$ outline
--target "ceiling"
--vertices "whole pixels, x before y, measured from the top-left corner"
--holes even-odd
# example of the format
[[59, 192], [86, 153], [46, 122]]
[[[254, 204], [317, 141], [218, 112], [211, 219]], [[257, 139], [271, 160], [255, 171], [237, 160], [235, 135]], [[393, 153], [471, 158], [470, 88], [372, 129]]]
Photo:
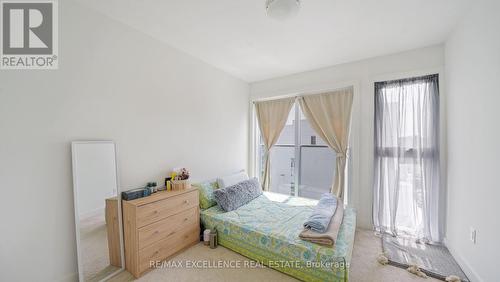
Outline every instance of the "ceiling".
[[443, 43], [472, 1], [468, 0], [302, 0], [301, 9], [295, 18], [284, 21], [279, 21], [266, 17], [264, 0], [80, 0], [85, 5], [91, 7], [114, 19], [130, 26], [248, 82], [252, 82], [333, 65]]

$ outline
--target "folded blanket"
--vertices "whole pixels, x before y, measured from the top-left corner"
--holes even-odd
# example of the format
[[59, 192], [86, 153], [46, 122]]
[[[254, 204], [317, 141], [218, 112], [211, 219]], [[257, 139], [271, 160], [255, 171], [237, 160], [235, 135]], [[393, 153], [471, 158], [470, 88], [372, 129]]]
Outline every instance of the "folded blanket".
[[337, 197], [329, 193], [324, 193], [321, 197], [318, 203], [313, 212], [306, 222], [304, 223], [304, 227], [313, 231], [321, 233], [325, 232], [335, 212], [337, 205]]
[[309, 229], [305, 229], [299, 234], [299, 238], [303, 240], [318, 244], [332, 246], [334, 245], [338, 235], [343, 219], [344, 209], [342, 201], [339, 200], [337, 206], [335, 213], [325, 233], [320, 233], [313, 231]]

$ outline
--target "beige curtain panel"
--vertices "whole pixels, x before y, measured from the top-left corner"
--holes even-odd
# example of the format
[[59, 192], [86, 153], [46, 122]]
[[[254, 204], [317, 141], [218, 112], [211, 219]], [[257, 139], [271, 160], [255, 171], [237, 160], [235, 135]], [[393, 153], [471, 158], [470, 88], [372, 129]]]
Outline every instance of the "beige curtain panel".
[[331, 190], [331, 192], [341, 198], [343, 197], [345, 187], [345, 172], [347, 160], [347, 153], [349, 141], [351, 117], [353, 98], [353, 87], [343, 89], [321, 94], [304, 96], [299, 98], [299, 103], [304, 114], [317, 134], [336, 152], [336, 169], [334, 179]]
[[262, 186], [263, 190], [268, 191], [270, 183], [270, 150], [276, 143], [286, 123], [290, 110], [294, 103], [295, 97], [288, 98], [275, 100], [255, 102], [256, 113], [262, 138], [266, 149]]

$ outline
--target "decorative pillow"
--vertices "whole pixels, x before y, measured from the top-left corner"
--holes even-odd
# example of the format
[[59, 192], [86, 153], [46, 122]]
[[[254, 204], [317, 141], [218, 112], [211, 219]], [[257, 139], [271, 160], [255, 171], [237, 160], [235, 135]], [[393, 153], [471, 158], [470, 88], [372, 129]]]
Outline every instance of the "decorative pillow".
[[246, 180], [229, 187], [218, 189], [213, 192], [215, 199], [217, 203], [223, 210], [227, 211], [231, 211], [236, 209], [248, 203], [254, 199], [258, 197], [263, 193], [260, 186], [259, 182], [256, 177], [251, 179]]
[[229, 175], [218, 178], [217, 180], [219, 188], [225, 188], [234, 185], [238, 183], [249, 179], [248, 175], [247, 174], [244, 170], [239, 171], [239, 172]]
[[205, 182], [194, 184], [192, 185], [194, 186], [198, 189], [199, 193], [199, 197], [200, 207], [202, 209], [207, 209], [211, 207], [216, 205], [217, 203], [215, 200], [214, 195], [213, 193], [215, 189], [218, 189], [218, 183], [215, 181], [205, 181]]

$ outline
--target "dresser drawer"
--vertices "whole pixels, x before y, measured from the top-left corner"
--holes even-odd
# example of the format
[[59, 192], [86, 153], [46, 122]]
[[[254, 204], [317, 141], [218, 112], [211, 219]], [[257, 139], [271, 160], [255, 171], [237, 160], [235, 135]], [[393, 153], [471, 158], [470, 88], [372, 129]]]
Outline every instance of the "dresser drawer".
[[191, 226], [177, 232], [139, 251], [139, 270], [141, 273], [150, 268], [153, 262], [158, 261], [162, 261], [179, 251], [188, 246], [191, 245], [199, 240], [199, 226], [195, 224]]
[[142, 249], [164, 238], [172, 235], [176, 233], [180, 230], [184, 230], [190, 226], [196, 226], [198, 223], [198, 218], [199, 216], [197, 207], [194, 207], [151, 224], [144, 227], [138, 229], [138, 233], [139, 249]]
[[188, 193], [183, 194], [173, 197], [161, 200], [147, 205], [139, 206], [137, 209], [137, 227], [139, 228], [157, 221], [170, 216], [184, 210], [199, 206], [198, 205], [198, 193], [196, 190]]

